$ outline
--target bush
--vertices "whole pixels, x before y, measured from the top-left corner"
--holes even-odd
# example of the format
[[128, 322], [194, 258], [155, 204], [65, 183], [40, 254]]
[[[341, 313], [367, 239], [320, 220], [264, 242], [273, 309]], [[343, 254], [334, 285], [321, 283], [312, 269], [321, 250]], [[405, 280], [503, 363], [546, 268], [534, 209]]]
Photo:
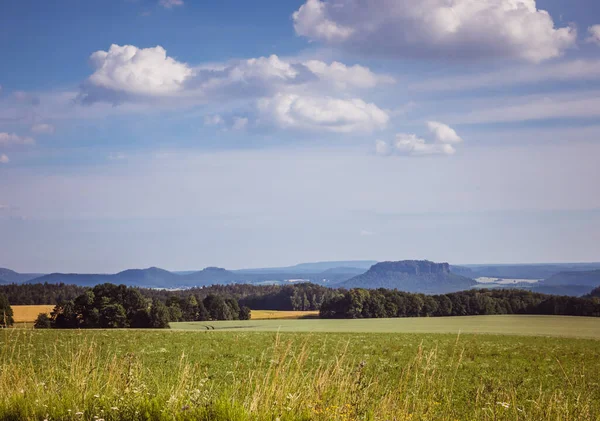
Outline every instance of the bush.
[[52, 327], [52, 323], [51, 319], [47, 313], [40, 313], [37, 317], [34, 326], [35, 329], [48, 329]]

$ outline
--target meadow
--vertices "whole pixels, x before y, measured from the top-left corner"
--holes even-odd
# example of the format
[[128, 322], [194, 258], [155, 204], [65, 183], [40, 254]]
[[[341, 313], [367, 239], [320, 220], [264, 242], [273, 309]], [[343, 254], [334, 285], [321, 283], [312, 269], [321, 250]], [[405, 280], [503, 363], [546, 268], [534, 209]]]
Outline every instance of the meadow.
[[[238, 330], [99, 330], [77, 331], [6, 329], [0, 333], [0, 419], [7, 420], [409, 420], [598, 420], [600, 416], [600, 340], [558, 337], [491, 335], [487, 334], [320, 332], [266, 332]], [[307, 323], [312, 320], [261, 321]]]
[[600, 319], [591, 317], [516, 315], [493, 315], [489, 316], [480, 316], [412, 318], [368, 319], [313, 319], [291, 320], [279, 319], [275, 317], [271, 320], [260, 320], [242, 321], [180, 322], [170, 324], [172, 329], [181, 330], [215, 330], [238, 331], [303, 332], [390, 333], [448, 333], [452, 334], [467, 333], [515, 335], [549, 336], [600, 339]]

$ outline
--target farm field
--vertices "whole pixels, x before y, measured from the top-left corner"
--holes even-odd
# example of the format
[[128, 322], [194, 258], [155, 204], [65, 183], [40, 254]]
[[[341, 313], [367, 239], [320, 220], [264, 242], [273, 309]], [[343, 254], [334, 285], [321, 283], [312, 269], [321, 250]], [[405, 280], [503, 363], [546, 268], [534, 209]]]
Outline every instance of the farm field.
[[34, 322], [40, 313], [51, 313], [55, 306], [53, 305], [12, 305], [13, 312], [13, 316], [15, 323]]
[[0, 333], [0, 419], [5, 420], [276, 420], [569, 420], [597, 420], [600, 416], [600, 341], [591, 339], [473, 334], [393, 333], [324, 333], [225, 331], [132, 330], [100, 330], [78, 331], [7, 329]]
[[284, 311], [262, 310], [252, 310], [251, 315], [251, 320], [260, 320], [283, 319], [292, 319], [313, 318], [317, 318], [319, 314], [319, 311]]
[[595, 318], [560, 316], [498, 315], [492, 316], [479, 316], [424, 318], [364, 319], [343, 319], [271, 320], [188, 322], [171, 323], [171, 328], [178, 330], [200, 330], [265, 331], [296, 332], [335, 332], [386, 333], [478, 333], [512, 335], [524, 335], [593, 338], [600, 339], [600, 318]]

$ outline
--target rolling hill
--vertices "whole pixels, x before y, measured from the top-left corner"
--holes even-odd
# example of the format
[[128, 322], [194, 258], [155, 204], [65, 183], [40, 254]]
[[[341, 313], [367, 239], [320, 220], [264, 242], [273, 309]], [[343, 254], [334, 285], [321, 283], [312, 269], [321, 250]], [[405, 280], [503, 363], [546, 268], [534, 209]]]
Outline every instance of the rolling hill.
[[5, 268], [0, 268], [0, 283], [6, 283], [4, 284], [15, 283], [22, 283], [34, 278], [41, 276], [41, 274], [37, 274], [19, 273], [9, 269]]
[[589, 271], [577, 271], [561, 272], [551, 276], [543, 281], [542, 285], [579, 285], [593, 287], [600, 285], [600, 270], [593, 270]]

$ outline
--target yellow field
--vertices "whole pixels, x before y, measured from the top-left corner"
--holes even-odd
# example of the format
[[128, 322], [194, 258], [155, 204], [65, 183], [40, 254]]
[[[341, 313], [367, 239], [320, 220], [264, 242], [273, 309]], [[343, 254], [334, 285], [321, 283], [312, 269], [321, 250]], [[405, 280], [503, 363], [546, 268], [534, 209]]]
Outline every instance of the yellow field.
[[283, 311], [261, 310], [251, 310], [251, 319], [254, 320], [286, 319], [315, 318], [318, 317], [319, 311]]
[[12, 307], [14, 315], [13, 316], [15, 323], [34, 322], [40, 313], [50, 313], [54, 309], [54, 305], [14, 305], [10, 307]]

